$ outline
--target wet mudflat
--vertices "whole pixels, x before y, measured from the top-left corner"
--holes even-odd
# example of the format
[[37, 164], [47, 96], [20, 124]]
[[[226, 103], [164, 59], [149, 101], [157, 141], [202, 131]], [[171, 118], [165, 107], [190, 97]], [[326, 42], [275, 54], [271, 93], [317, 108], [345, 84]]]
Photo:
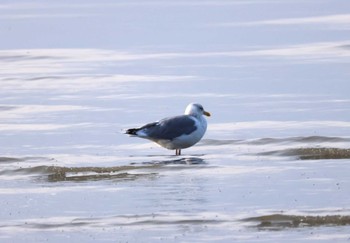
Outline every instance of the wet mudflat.
[[[63, 3], [20, 1], [16, 3], [0, 4], [1, 19], [6, 28], [0, 30], [2, 38], [0, 54], [0, 242], [159, 242], [309, 242], [350, 241], [350, 229], [350, 124], [349, 71], [350, 54], [348, 29], [350, 25], [348, 11], [350, 7], [346, 1], [305, 2], [285, 1], [257, 1], [117, 2], [112, 1]], [[208, 119], [208, 131], [202, 141], [179, 156], [148, 141], [126, 136], [123, 130], [169, 116], [181, 114], [189, 102], [199, 102], [213, 115]]]

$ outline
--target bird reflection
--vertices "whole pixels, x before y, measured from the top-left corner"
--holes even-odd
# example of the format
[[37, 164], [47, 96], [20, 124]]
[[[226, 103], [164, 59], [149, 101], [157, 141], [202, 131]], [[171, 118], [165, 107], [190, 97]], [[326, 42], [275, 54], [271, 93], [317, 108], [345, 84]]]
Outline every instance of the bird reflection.
[[197, 157], [184, 157], [186, 158], [175, 159], [169, 160], [165, 160], [148, 162], [142, 163], [145, 164], [150, 164], [157, 165], [155, 164], [162, 165], [202, 165], [206, 164], [205, 160], [201, 158]]

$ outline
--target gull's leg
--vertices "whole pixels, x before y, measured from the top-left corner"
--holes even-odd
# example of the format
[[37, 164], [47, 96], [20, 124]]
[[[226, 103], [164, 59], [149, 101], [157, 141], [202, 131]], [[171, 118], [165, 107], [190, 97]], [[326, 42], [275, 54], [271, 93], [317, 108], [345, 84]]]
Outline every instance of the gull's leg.
[[181, 149], [176, 149], [176, 155], [181, 155]]

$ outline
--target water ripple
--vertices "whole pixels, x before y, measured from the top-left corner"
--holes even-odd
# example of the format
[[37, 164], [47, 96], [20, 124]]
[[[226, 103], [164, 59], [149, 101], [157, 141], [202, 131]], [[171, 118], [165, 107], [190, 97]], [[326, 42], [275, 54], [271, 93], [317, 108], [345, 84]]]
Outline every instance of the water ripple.
[[296, 157], [302, 160], [312, 160], [333, 159], [349, 159], [350, 157], [350, 149], [331, 148], [327, 148], [317, 147], [315, 148], [311, 147], [309, 148], [295, 148], [280, 150], [265, 152], [260, 153], [257, 155], [278, 156], [291, 156]]
[[134, 215], [119, 215], [103, 217], [58, 217], [34, 219], [27, 219], [24, 221], [9, 221], [0, 223], [0, 230], [16, 229], [17, 230], [50, 230], [65, 229], [73, 231], [76, 230], [112, 227], [118, 226], [119, 227], [157, 227], [162, 226], [166, 227], [179, 226], [217, 226], [230, 225], [230, 227], [240, 227], [245, 226], [268, 230], [282, 230], [290, 228], [302, 227], [339, 226], [350, 225], [350, 215], [298, 215], [276, 214], [265, 215], [256, 217], [240, 218], [213, 212], [211, 213], [204, 213], [183, 215], [174, 213], [161, 213]]
[[233, 145], [238, 144], [257, 145], [280, 144], [303, 143], [333, 143], [350, 142], [350, 138], [346, 137], [338, 137], [318, 136], [301, 136], [297, 137], [274, 138], [262, 138], [245, 140], [229, 139], [203, 139], [201, 143], [203, 145], [218, 145], [216, 146], [232, 144]]
[[254, 227], [272, 230], [283, 230], [284, 228], [299, 227], [303, 227], [326, 226], [337, 226], [350, 225], [350, 215], [329, 215], [323, 216], [297, 215], [272, 214], [271, 215], [267, 215], [255, 217], [247, 218], [242, 221], [248, 222], [252, 222], [257, 223]]
[[[110, 180], [126, 181], [139, 179], [140, 178], [150, 178], [156, 176], [162, 169], [171, 170], [176, 170], [191, 169], [191, 165], [205, 165], [206, 163], [203, 159], [196, 157], [184, 157], [184, 158], [165, 160], [157, 160], [148, 162], [136, 163], [131, 163], [130, 165], [112, 166], [108, 167], [94, 166], [76, 167], [47, 165], [29, 166], [20, 166], [12, 168], [11, 167], [0, 170], [0, 176], [4, 176], [10, 178], [17, 178], [20, 176], [28, 177], [43, 178], [49, 182], [68, 181], [82, 182], [83, 181]], [[22, 158], [0, 157], [0, 162], [8, 163], [19, 162], [24, 162], [28, 160], [32, 160], [34, 158], [26, 157]], [[40, 158], [44, 161], [49, 160], [45, 158]]]

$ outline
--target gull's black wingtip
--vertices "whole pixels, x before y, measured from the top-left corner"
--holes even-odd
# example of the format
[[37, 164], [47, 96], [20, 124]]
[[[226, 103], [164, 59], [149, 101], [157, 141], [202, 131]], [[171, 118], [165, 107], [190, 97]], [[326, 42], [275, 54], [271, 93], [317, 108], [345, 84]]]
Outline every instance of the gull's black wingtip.
[[125, 132], [125, 134], [132, 135], [138, 135], [136, 134], [139, 129], [133, 128], [129, 129], [128, 128]]

